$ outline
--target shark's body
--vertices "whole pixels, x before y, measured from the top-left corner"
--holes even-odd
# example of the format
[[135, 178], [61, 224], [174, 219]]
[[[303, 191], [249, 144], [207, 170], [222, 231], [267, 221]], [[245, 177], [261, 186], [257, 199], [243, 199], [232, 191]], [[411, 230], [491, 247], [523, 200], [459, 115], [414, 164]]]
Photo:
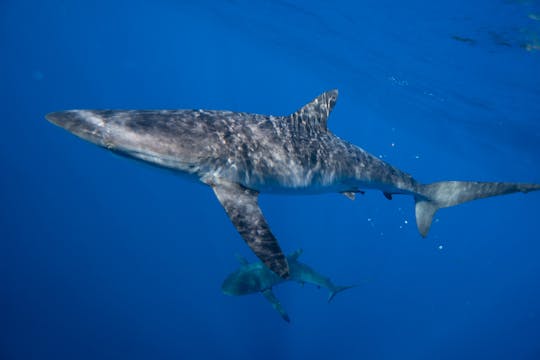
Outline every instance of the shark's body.
[[240, 234], [254, 252], [266, 265], [284, 279], [290, 274], [287, 262], [258, 205], [259, 192], [312, 193], [339, 192], [354, 200], [355, 193], [368, 189], [380, 189], [389, 200], [393, 194], [406, 194], [415, 197], [417, 225], [422, 236], [427, 235], [434, 215], [438, 209], [485, 197], [511, 193], [539, 190], [540, 184], [462, 182], [448, 181], [425, 185], [418, 182], [409, 175], [361, 149], [335, 136], [327, 127], [327, 119], [337, 100], [337, 89], [323, 94], [289, 116], [272, 116], [224, 111], [192, 110], [71, 110], [48, 114], [47, 119], [84, 139], [117, 153], [191, 176], [212, 187], [217, 197]]
[[351, 288], [353, 286], [337, 286], [328, 278], [318, 273], [308, 266], [297, 259], [302, 253], [300, 249], [287, 257], [287, 261], [290, 274], [288, 279], [284, 279], [271, 270], [261, 262], [249, 263], [243, 257], [238, 258], [242, 266], [226, 278], [222, 285], [222, 290], [224, 294], [236, 296], [260, 293], [270, 302], [275, 310], [279, 312], [281, 316], [285, 321], [289, 322], [290, 318], [272, 291], [273, 287], [286, 281], [295, 281], [303, 285], [306, 283], [311, 284], [328, 289], [329, 293], [328, 301], [330, 302], [338, 292]]

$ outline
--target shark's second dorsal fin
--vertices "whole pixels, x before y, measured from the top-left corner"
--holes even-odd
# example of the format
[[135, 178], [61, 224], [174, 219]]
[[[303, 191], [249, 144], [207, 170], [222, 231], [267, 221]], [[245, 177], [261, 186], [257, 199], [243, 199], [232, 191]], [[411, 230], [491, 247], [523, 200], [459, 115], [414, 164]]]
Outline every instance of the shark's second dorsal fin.
[[297, 250], [290, 255], [289, 254], [289, 259], [293, 260], [297, 260], [299, 257], [303, 252], [303, 250], [301, 249], [299, 249]]
[[325, 130], [327, 130], [327, 119], [336, 103], [339, 90], [335, 89], [325, 92], [298, 110], [294, 113], [290, 115], [291, 121], [296, 125]]

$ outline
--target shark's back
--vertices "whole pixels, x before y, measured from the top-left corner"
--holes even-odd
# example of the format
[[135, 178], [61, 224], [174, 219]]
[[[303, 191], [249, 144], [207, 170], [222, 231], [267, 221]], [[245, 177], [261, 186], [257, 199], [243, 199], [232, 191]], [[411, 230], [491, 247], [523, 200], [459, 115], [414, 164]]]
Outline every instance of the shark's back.
[[[335, 179], [340, 176], [346, 180], [348, 174], [343, 170], [352, 169], [347, 163], [362, 151], [333, 135], [326, 127], [327, 118], [335, 102], [336, 92], [327, 92], [289, 116], [271, 116], [240, 112], [212, 110], [138, 110], [130, 111], [114, 110], [88, 111], [96, 122], [105, 122], [109, 135], [116, 141], [110, 141], [112, 150], [168, 168], [193, 174], [203, 180], [221, 179], [240, 184], [255, 191], [276, 192], [298, 191], [303, 189], [307, 192], [317, 192], [328, 191], [327, 184], [342, 186]], [[344, 190], [336, 187], [335, 191]]]
[[107, 129], [107, 135], [116, 141], [111, 141], [111, 150], [165, 167], [194, 174], [201, 177], [210, 172], [215, 176], [220, 176], [235, 181], [250, 177], [250, 170], [257, 165], [264, 167], [266, 161], [258, 161], [265, 158], [262, 153], [274, 149], [279, 149], [280, 145], [274, 143], [280, 136], [280, 130], [286, 122], [280, 117], [268, 116], [248, 113], [213, 110], [135, 110], [131, 111], [113, 110], [91, 110], [91, 115], [98, 122], [103, 122]]

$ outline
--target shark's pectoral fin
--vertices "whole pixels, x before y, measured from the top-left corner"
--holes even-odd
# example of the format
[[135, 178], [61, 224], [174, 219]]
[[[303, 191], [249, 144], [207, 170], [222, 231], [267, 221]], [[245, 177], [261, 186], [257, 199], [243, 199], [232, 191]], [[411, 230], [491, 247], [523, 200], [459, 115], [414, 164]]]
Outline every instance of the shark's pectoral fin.
[[221, 181], [218, 183], [210, 183], [218, 199], [228, 215], [230, 219], [242, 237], [259, 259], [270, 269], [283, 278], [288, 278], [289, 274], [289, 269], [287, 261], [276, 239], [272, 233], [258, 205], [258, 193], [235, 183]]
[[271, 290], [272, 289], [267, 289], [263, 291], [262, 292], [263, 296], [271, 303], [273, 308], [277, 311], [278, 311], [281, 316], [285, 321], [290, 322], [290, 319], [288, 315], [282, 306], [279, 301]]

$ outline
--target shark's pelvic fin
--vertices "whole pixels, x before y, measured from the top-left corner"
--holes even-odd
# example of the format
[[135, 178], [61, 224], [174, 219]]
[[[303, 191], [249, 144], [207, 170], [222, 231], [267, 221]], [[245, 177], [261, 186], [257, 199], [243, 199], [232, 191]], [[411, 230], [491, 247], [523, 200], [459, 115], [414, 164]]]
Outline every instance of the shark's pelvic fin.
[[271, 290], [272, 289], [267, 289], [262, 292], [262, 293], [265, 298], [270, 302], [275, 310], [278, 311], [281, 316], [285, 321], [290, 322], [290, 319], [287, 313], [280, 303], [279, 301]]
[[343, 196], [344, 195], [351, 200], [355, 200], [355, 192], [351, 192], [347, 191], [348, 192], [342, 192]]
[[219, 181], [210, 184], [222, 206], [223, 206], [230, 219], [242, 237], [259, 259], [270, 269], [283, 278], [288, 278], [289, 274], [289, 270], [287, 261], [276, 239], [270, 230], [261, 210], [258, 205], [258, 192], [245, 188], [238, 184], [225, 181]]
[[291, 121], [296, 124], [319, 129], [326, 131], [327, 129], [327, 119], [336, 103], [339, 90], [335, 89], [326, 92], [320, 95], [309, 103], [305, 105], [294, 113], [290, 115]]
[[536, 184], [485, 182], [445, 181], [420, 186], [418, 193], [415, 197], [416, 204], [415, 209], [417, 226], [420, 233], [424, 237], [428, 234], [434, 215], [438, 209], [457, 205], [466, 202], [474, 200], [493, 196], [502, 195], [518, 192], [526, 193], [532, 191], [540, 190], [540, 185]]

